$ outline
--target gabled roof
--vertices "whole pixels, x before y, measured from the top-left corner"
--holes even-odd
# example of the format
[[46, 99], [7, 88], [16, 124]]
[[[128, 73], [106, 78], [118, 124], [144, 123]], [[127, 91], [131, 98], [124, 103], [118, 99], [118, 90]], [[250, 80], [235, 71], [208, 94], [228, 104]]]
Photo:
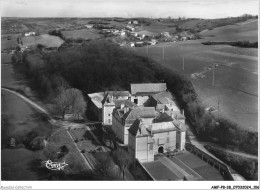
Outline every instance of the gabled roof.
[[105, 91], [105, 94], [110, 94], [110, 95], [115, 97], [126, 96], [130, 96], [130, 92], [128, 91]]
[[169, 91], [165, 91], [163, 92], [157, 93], [152, 96], [154, 100], [156, 100], [158, 104], [167, 104], [171, 102], [172, 103], [174, 99], [170, 92]]
[[101, 103], [104, 98], [103, 93], [104, 92], [100, 92], [96, 93], [88, 94], [89, 97], [93, 103], [97, 108], [102, 108], [102, 103]]
[[151, 93], [153, 94], [158, 92], [162, 92], [167, 90], [166, 83], [142, 83], [138, 84], [131, 84], [131, 91], [132, 95], [136, 95], [138, 93]]
[[170, 131], [176, 130], [176, 127], [172, 121], [168, 122], [156, 123], [152, 123], [151, 127], [147, 129], [150, 129], [151, 131], [151, 133], [165, 132]]
[[179, 128], [177, 128], [175, 123], [173, 121], [167, 122], [158, 123], [144, 124], [142, 123], [141, 119], [136, 119], [129, 129], [129, 131], [132, 135], [137, 136], [143, 136], [150, 135], [156, 133], [172, 131], [179, 130]]
[[138, 106], [137, 105], [129, 100], [114, 100], [115, 105], [115, 109], [116, 108], [120, 107], [121, 104], [124, 104], [126, 106], [130, 107], [130, 108]]
[[123, 119], [129, 120], [133, 120], [137, 118], [154, 118], [156, 116], [156, 112], [154, 107], [134, 107], [134, 108], [130, 110], [126, 113], [125, 113], [123, 117], [125, 118]]
[[165, 112], [161, 113], [160, 114], [155, 120], [156, 123], [166, 122], [173, 121], [173, 119], [170, 115]]

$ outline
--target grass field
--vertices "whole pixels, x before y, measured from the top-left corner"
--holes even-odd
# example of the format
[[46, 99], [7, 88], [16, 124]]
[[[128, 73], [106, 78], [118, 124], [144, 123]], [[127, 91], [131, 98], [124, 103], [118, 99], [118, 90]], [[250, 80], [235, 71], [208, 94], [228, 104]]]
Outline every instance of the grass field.
[[47, 147], [45, 149], [49, 150], [50, 149], [52, 150], [48, 152], [52, 152], [54, 153], [57, 151], [59, 151], [59, 147], [63, 146], [63, 145], [67, 146], [69, 150], [68, 154], [67, 154], [63, 157], [61, 161], [63, 162], [64, 161], [69, 165], [65, 167], [64, 171], [67, 173], [76, 173], [84, 171], [86, 171], [86, 166], [85, 168], [84, 162], [85, 162], [80, 154], [77, 150], [74, 143], [70, 137], [65, 129], [61, 129], [61, 130], [53, 135], [48, 141]]
[[[229, 25], [221, 27], [214, 28], [213, 30], [209, 30], [202, 33], [200, 34], [203, 36], [208, 38], [204, 39], [204, 40], [215, 41], [241, 41], [246, 40], [254, 42], [258, 40], [258, 20], [253, 21], [255, 22], [249, 22], [245, 24], [241, 24]], [[207, 37], [208, 36], [214, 36], [212, 37]]]
[[26, 149], [20, 148], [22, 149], [5, 149], [1, 150], [1, 166], [2, 180], [13, 180], [17, 181], [22, 180], [29, 180], [29, 181], [33, 180], [37, 180], [39, 179], [37, 173], [36, 173], [30, 168], [30, 164], [33, 160], [38, 158], [40, 154], [41, 151], [35, 152]]
[[[2, 160], [1, 158], [2, 166], [2, 179], [9, 180], [38, 180], [39, 178], [38, 173], [30, 167], [32, 163], [36, 159], [40, 159], [43, 151], [31, 151], [23, 148], [22, 141], [26, 133], [32, 130], [38, 130], [39, 134], [45, 136], [49, 136], [52, 131], [52, 127], [46, 120], [42, 118], [42, 115], [37, 112], [30, 106], [18, 97], [8, 92], [2, 90], [1, 93], [2, 97], [1, 113], [6, 115], [8, 119], [9, 123], [7, 126], [7, 130], [3, 130], [3, 125], [1, 132], [6, 137], [11, 137], [16, 139], [16, 145], [20, 147], [19, 149], [7, 149], [5, 148], [1, 150]], [[3, 143], [7, 144], [6, 142]]]
[[[17, 38], [18, 34], [9, 34], [7, 35], [2, 35], [1, 38], [1, 50], [6, 49], [15, 49], [17, 46]], [[10, 36], [11, 38], [9, 41], [7, 37]]]
[[47, 47], [59, 47], [63, 42], [64, 41], [60, 38], [56, 36], [52, 36], [47, 34], [45, 34], [38, 36], [34, 36], [22, 37], [23, 45], [28, 46], [33, 46], [39, 44], [41, 44]]
[[[213, 45], [209, 46], [203, 45], [198, 41], [186, 41], [188, 42], [164, 43], [149, 47], [137, 48], [135, 50], [154, 59], [159, 63], [174, 71], [176, 71], [187, 76], [192, 82], [197, 92], [205, 105], [218, 107], [218, 100], [220, 109], [216, 114], [220, 114], [234, 121], [239, 124], [244, 128], [256, 131], [258, 127], [258, 120], [257, 115], [258, 111], [257, 107], [258, 85], [258, 67], [256, 53], [257, 49], [249, 50], [246, 48], [236, 48], [239, 54], [231, 48], [233, 47], [225, 45]], [[214, 86], [212, 86], [213, 76], [213, 70], [207, 70], [208, 66], [213, 66], [219, 63], [219, 67], [216, 68], [214, 72]], [[204, 72], [205, 78], [191, 78], [192, 74]], [[183, 68], [183, 62], [184, 64], [184, 71]]]
[[22, 138], [25, 134], [33, 129], [38, 131], [40, 135], [47, 136], [52, 132], [52, 126], [48, 123], [46, 119], [42, 118], [41, 114], [37, 112], [30, 106], [21, 99], [15, 95], [9, 92], [3, 91], [2, 89], [2, 108], [1, 106], [2, 113], [6, 114], [8, 116], [10, 125], [8, 127], [9, 136], [18, 139]]
[[101, 37], [101, 35], [91, 30], [85, 29], [81, 30], [74, 30], [66, 31], [62, 31], [62, 35], [63, 34], [65, 38], [71, 38], [75, 39], [79, 38], [88, 39], [95, 39]]
[[13, 54], [5, 54], [1, 53], [1, 62], [2, 64], [6, 64], [11, 63], [12, 59], [11, 61], [12, 55]]
[[247, 55], [257, 57], [258, 55], [258, 49], [254, 48], [239, 48], [231, 46], [229, 47], [221, 48], [214, 51], [225, 52], [232, 53], [242, 55]]

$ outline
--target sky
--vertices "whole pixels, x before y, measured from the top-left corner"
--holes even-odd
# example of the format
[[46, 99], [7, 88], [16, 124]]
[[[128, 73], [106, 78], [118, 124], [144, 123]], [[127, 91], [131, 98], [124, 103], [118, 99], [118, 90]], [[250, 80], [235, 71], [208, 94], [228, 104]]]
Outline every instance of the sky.
[[254, 15], [258, 14], [259, 3], [258, 0], [0, 0], [1, 4], [1, 16], [4, 17], [136, 17], [163, 18], [167, 17], [178, 18], [179, 16], [189, 18], [221, 18], [231, 16], [239, 16], [245, 13]]

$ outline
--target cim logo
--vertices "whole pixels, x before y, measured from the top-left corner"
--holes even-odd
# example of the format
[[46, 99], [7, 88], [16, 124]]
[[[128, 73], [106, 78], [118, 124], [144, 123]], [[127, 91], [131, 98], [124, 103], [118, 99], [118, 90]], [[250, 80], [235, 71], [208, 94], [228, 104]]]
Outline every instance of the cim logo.
[[69, 164], [66, 164], [64, 161], [63, 163], [57, 162], [53, 162], [50, 160], [46, 161], [41, 162], [44, 163], [46, 167], [47, 168], [51, 170], [64, 170], [64, 167]]

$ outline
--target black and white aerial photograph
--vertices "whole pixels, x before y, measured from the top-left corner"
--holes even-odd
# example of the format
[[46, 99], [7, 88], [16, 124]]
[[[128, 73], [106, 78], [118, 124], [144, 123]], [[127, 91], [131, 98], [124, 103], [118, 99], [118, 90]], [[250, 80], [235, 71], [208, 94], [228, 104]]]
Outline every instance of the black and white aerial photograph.
[[259, 189], [258, 164], [258, 29], [259, 0], [54, 0], [1, 0], [1, 181], [1, 189], [168, 189]]

